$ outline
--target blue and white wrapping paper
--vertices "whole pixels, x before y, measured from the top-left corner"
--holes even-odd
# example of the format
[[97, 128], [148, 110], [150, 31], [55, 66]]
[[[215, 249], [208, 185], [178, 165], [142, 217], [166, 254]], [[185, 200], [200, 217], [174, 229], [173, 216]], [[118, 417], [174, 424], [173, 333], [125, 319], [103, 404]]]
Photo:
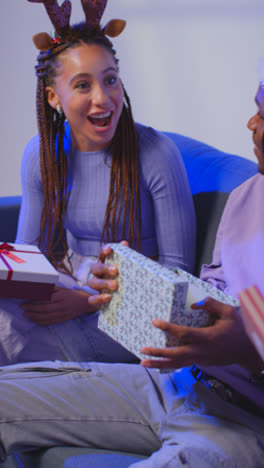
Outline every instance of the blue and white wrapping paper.
[[237, 301], [218, 290], [214, 287], [187, 273], [180, 269], [173, 271], [121, 244], [110, 244], [113, 250], [113, 255], [106, 260], [108, 263], [117, 265], [119, 273], [118, 280], [118, 290], [114, 293], [109, 305], [104, 306], [99, 316], [98, 327], [130, 351], [140, 358], [144, 357], [140, 352], [143, 346], [165, 347], [177, 344], [175, 338], [169, 336], [152, 325], [152, 319], [159, 318], [182, 325], [199, 327], [209, 325], [211, 319], [208, 313], [202, 310], [193, 310], [189, 307], [193, 302], [197, 302], [210, 295], [223, 302], [237, 305]]

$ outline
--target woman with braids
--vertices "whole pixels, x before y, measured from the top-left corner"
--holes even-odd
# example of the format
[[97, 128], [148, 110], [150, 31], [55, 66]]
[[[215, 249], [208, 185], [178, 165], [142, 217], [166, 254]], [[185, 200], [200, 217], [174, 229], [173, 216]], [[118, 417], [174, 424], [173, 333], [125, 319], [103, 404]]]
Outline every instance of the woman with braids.
[[126, 239], [132, 247], [168, 266], [178, 266], [190, 271], [193, 265], [195, 244], [195, 219], [191, 195], [182, 159], [173, 142], [161, 133], [134, 122], [129, 99], [120, 79], [116, 55], [108, 36], [113, 37], [121, 33], [125, 25], [124, 21], [112, 20], [103, 28], [98, 24], [107, 1], [82, 0], [86, 21], [74, 26], [69, 25], [71, 3], [67, 0], [59, 7], [56, 0], [28, 0], [44, 4], [56, 30], [55, 39], [43, 32], [32, 38], [40, 52], [36, 69], [37, 79], [37, 111], [39, 134], [28, 143], [22, 160], [22, 202], [16, 242], [21, 243], [36, 244], [60, 272], [60, 279], [49, 302], [26, 303], [20, 304], [20, 313], [3, 311], [5, 338], [13, 343], [11, 351], [7, 345], [9, 356], [0, 363], [49, 359], [124, 362], [136, 361], [135, 357], [97, 329], [96, 307], [87, 298], [96, 292], [85, 287], [90, 273], [90, 266], [95, 260], [101, 244], [109, 241], [116, 242]]

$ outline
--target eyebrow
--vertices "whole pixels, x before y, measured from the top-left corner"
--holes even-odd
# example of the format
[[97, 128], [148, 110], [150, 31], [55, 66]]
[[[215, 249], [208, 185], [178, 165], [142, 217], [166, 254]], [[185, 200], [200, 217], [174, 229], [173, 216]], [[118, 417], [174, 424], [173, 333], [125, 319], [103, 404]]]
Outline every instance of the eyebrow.
[[[70, 84], [76, 80], [84, 78], [82, 79], [88, 78], [92, 76], [92, 74], [88, 73], [80, 73], [76, 75], [70, 80]], [[117, 68], [111, 66], [109, 67], [108, 67], [102, 71], [102, 74], [105, 74], [109, 72], [109, 71], [113, 71], [117, 73], [119, 73], [118, 72]]]

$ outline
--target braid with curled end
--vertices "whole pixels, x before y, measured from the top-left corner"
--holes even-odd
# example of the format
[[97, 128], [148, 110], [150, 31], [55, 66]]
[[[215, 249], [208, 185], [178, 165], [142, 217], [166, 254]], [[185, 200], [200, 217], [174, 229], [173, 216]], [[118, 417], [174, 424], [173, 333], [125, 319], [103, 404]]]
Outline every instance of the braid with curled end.
[[105, 217], [105, 221], [101, 241], [111, 241], [115, 242], [118, 238], [120, 219], [123, 211], [123, 217], [122, 238], [128, 240], [132, 247], [141, 250], [141, 222], [140, 199], [139, 181], [138, 160], [138, 147], [136, 127], [133, 118], [129, 97], [124, 89], [126, 104], [123, 108], [112, 144], [112, 161], [110, 187], [108, 200]]
[[[39, 133], [40, 149], [40, 162], [42, 182], [43, 198], [43, 207], [41, 216], [41, 220], [39, 242], [39, 246], [55, 267], [58, 268], [67, 250], [67, 245], [63, 226], [66, 207], [67, 191], [67, 161], [64, 152], [63, 138], [65, 117], [64, 114], [60, 115], [49, 104], [46, 98], [45, 88], [49, 82], [53, 69], [52, 61], [54, 60], [54, 56], [48, 52], [41, 52], [38, 58], [38, 64], [36, 67], [36, 73], [38, 78], [37, 91], [37, 117]], [[56, 48], [56, 55], [66, 48], [61, 46]]]
[[[41, 217], [40, 235], [38, 241], [41, 249], [57, 269], [65, 269], [63, 260], [67, 254], [67, 244], [64, 227], [65, 215], [68, 195], [67, 178], [67, 160], [64, 148], [64, 138], [65, 114], [61, 115], [48, 104], [46, 96], [45, 88], [52, 85], [56, 75], [59, 55], [68, 48], [75, 47], [83, 43], [100, 45], [106, 47], [112, 54], [116, 62], [115, 51], [110, 41], [104, 34], [100, 26], [81, 23], [71, 27], [65, 35], [62, 42], [55, 44], [50, 50], [39, 53], [36, 74], [38, 78], [37, 91], [37, 115], [40, 144], [40, 160], [43, 194], [43, 205]], [[106, 242], [118, 240], [118, 233], [121, 217], [123, 225], [122, 232], [122, 237], [128, 239], [132, 246], [140, 250], [141, 242], [140, 192], [139, 187], [138, 152], [138, 146], [136, 129], [132, 114], [130, 102], [127, 94], [124, 89], [125, 100], [115, 135], [111, 144], [112, 154], [111, 177], [109, 194], [101, 240]], [[69, 274], [72, 273], [66, 269]]]

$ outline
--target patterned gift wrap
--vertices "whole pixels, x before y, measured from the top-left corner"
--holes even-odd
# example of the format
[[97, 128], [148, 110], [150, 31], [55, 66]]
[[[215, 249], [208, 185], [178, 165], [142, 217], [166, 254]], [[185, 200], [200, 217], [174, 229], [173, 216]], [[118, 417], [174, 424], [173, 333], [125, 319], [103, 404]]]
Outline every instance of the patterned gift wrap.
[[173, 271], [121, 244], [110, 244], [113, 250], [113, 255], [107, 258], [106, 262], [117, 265], [119, 273], [118, 280], [118, 290], [114, 292], [110, 303], [102, 308], [99, 318], [99, 328], [141, 359], [143, 356], [140, 351], [144, 345], [159, 347], [171, 346], [177, 344], [175, 338], [168, 336], [163, 332], [152, 325], [152, 319], [159, 318], [182, 325], [199, 327], [211, 324], [211, 318], [207, 312], [202, 310], [191, 310], [190, 305], [210, 295], [222, 301], [235, 304], [235, 300], [208, 284], [179, 269]]

